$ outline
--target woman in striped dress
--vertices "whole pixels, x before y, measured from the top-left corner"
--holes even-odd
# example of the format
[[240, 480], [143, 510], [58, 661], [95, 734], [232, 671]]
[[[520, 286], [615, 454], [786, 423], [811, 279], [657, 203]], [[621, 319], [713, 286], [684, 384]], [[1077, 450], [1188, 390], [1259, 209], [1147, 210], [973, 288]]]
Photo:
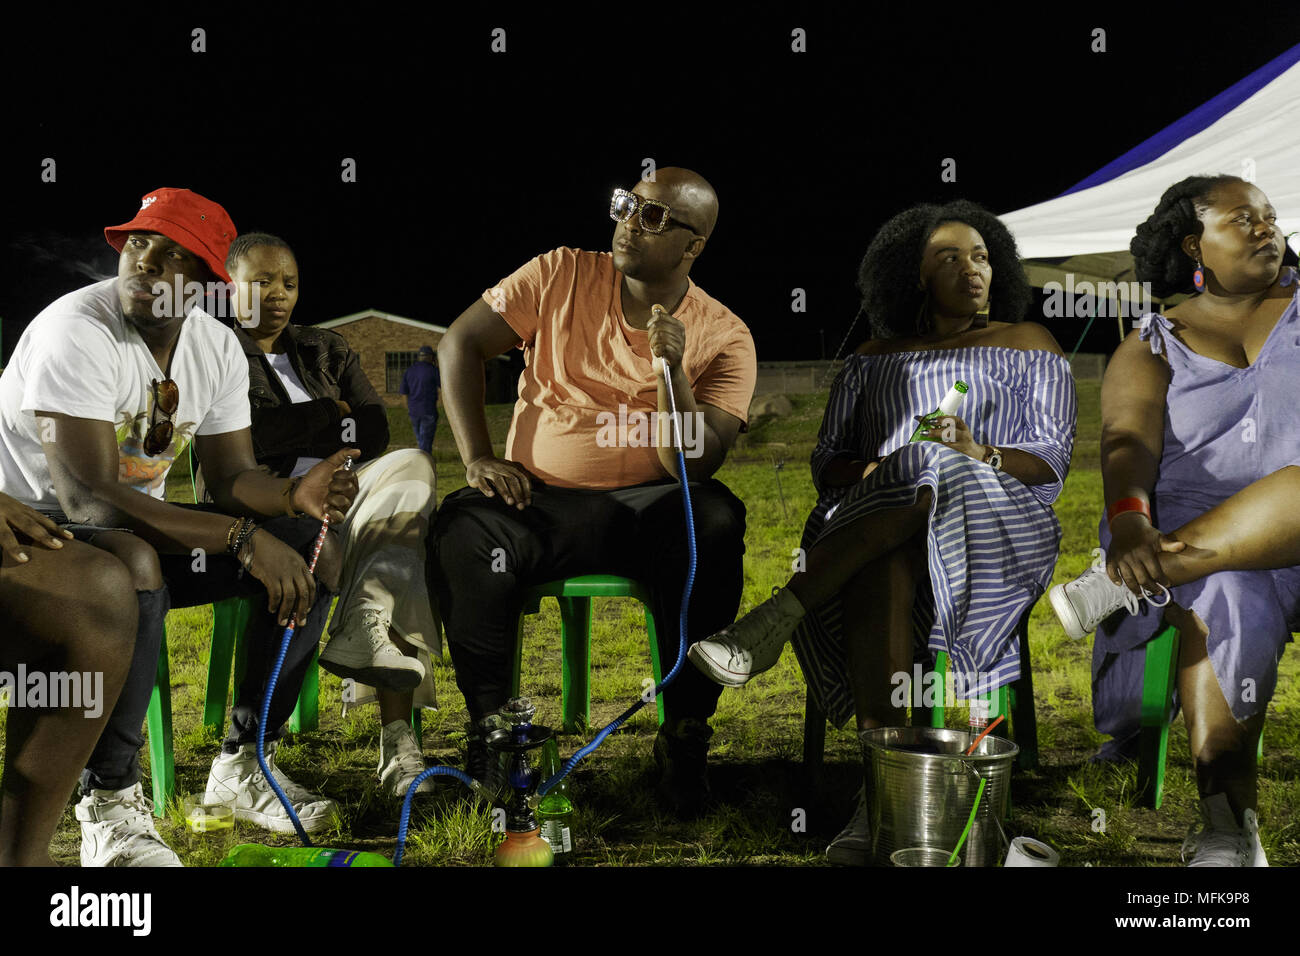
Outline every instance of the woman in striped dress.
[[[1050, 506], [1060, 492], [1070, 461], [1076, 414], [1075, 388], [1068, 363], [1050, 333], [1037, 323], [1019, 322], [1031, 299], [1011, 235], [994, 216], [971, 202], [957, 201], [941, 207], [923, 204], [898, 215], [879, 231], [862, 262], [858, 284], [876, 337], [847, 360], [833, 388], [811, 465], [820, 500], [803, 533], [804, 569], [749, 615], [689, 651], [694, 664], [719, 683], [736, 687], [775, 664], [791, 636], [813, 696], [836, 725], [855, 714], [859, 730], [904, 724], [895, 674], [909, 675], [916, 651], [925, 659], [946, 651], [959, 696], [973, 696], [1018, 678], [1018, 619], [1049, 585], [1061, 533]], [[871, 849], [863, 800], [856, 815], [827, 851], [832, 862], [866, 864]], [[929, 430], [928, 441], [909, 442], [920, 416], [933, 411], [958, 379], [970, 388], [959, 414], [945, 416]], [[988, 305], [995, 322], [982, 323], [979, 313]]]

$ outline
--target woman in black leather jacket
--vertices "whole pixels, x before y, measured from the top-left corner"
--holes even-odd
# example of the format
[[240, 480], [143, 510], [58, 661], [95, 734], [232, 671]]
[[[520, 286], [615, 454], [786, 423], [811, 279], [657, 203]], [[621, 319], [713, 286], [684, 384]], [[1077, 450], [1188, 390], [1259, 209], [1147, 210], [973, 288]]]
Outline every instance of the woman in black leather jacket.
[[[290, 481], [342, 446], [360, 447], [359, 494], [339, 530], [345, 545], [339, 599], [331, 621], [329, 642], [319, 657], [322, 668], [353, 682], [345, 688], [345, 703], [365, 703], [373, 693], [379, 704], [382, 725], [379, 775], [385, 790], [402, 797], [425, 764], [409, 720], [413, 703], [434, 705], [431, 654], [442, 655], [437, 617], [429, 599], [424, 567], [426, 536], [436, 502], [435, 475], [431, 456], [415, 448], [386, 453], [390, 435], [385, 405], [360, 367], [359, 357], [336, 332], [289, 324], [300, 292], [296, 259], [285, 241], [263, 232], [239, 236], [231, 245], [226, 266], [237, 288], [238, 336], [249, 363], [252, 436], [258, 463]], [[419, 790], [432, 790], [432, 780], [426, 780]]]

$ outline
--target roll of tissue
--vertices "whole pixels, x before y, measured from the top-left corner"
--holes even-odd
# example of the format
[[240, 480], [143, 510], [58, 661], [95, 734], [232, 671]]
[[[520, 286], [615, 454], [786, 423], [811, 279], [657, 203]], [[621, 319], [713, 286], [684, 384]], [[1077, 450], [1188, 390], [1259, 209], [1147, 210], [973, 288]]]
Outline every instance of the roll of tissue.
[[1017, 837], [1012, 841], [1004, 863], [1004, 867], [1055, 867], [1059, 865], [1059, 854], [1047, 844], [1028, 837]]

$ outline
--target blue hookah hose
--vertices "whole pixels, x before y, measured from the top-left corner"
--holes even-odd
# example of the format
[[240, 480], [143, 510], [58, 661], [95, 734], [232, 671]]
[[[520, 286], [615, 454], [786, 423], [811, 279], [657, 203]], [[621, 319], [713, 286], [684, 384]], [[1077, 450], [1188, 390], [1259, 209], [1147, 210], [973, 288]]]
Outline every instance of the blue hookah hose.
[[679, 648], [676, 662], [670, 671], [656, 686], [649, 701], [643, 696], [599, 732], [589, 744], [579, 750], [562, 765], [560, 771], [540, 785], [537, 791], [537, 798], [543, 797], [572, 771], [582, 759], [598, 748], [607, 737], [644, 706], [659, 695], [676, 677], [685, 661], [687, 646], [688, 612], [697, 564], [697, 552], [692, 505], [689, 489], [679, 419], [667, 361], [661, 358], [661, 368], [669, 399], [675, 446], [677, 452], [679, 480], [682, 488], [689, 557], [687, 574], [679, 614]]
[[[268, 717], [270, 700], [286, 655], [294, 629], [293, 621], [285, 628], [276, 662], [269, 677], [261, 708], [257, 730], [256, 749], [257, 760], [262, 773], [285, 809], [303, 846], [309, 847], [313, 846], [291, 803], [270, 771], [266, 762], [264, 751], [265, 728]], [[324, 531], [329, 526], [327, 521], [322, 527]]]
[[444, 765], [439, 765], [427, 768], [416, 777], [409, 786], [401, 811], [396, 849], [393, 861], [394, 867], [400, 867], [403, 859], [413, 798], [420, 784], [429, 777], [436, 775], [449, 776], [459, 781], [490, 803], [495, 802], [495, 795], [486, 787], [457, 768]]
[[[268, 679], [259, 716], [256, 741], [256, 754], [260, 770], [286, 811], [302, 844], [307, 847], [313, 846], [295, 810], [281, 787], [271, 773], [265, 759], [264, 746], [265, 730], [269, 715], [269, 707], [297, 622], [291, 618], [283, 633], [277, 658]], [[309, 574], [313, 574], [329, 528], [330, 521], [327, 512], [322, 521], [319, 533], [314, 543], [307, 569]], [[352, 459], [345, 459], [344, 469], [350, 471], [352, 467]]]
[[[297, 623], [291, 619], [282, 636], [279, 653], [268, 680], [260, 712], [256, 743], [258, 763], [261, 771], [288, 814], [302, 845], [309, 847], [313, 845], [286, 794], [270, 772], [265, 759], [264, 746], [265, 729], [268, 719], [270, 702]], [[400, 866], [411, 807], [411, 799], [420, 783], [429, 776], [437, 774], [451, 776], [461, 781], [473, 791], [491, 799], [491, 793], [487, 788], [458, 769], [444, 766], [427, 768], [411, 785], [402, 811], [397, 852], [394, 859], [394, 866]], [[327, 514], [321, 525], [321, 529], [313, 546], [308, 572], [313, 574], [329, 527], [329, 519]], [[347, 459], [344, 467], [351, 470], [351, 459]]]
[[[697, 564], [697, 551], [692, 508], [678, 415], [667, 362], [661, 358], [661, 368], [668, 393], [678, 465], [678, 473], [683, 495], [689, 559], [679, 618], [679, 649], [676, 662], [669, 672], [656, 686], [649, 700], [643, 697], [607, 725], [587, 744], [566, 761], [558, 772], [539, 786], [535, 798], [543, 797], [572, 771], [582, 759], [598, 748], [610, 734], [648, 703], [653, 700], [676, 678], [686, 658], [688, 610]], [[493, 796], [487, 788], [458, 769], [444, 766], [426, 768], [411, 784], [404, 799], [393, 865], [400, 866], [404, 853], [412, 802], [419, 784], [432, 775], [439, 774], [453, 777], [491, 802]]]

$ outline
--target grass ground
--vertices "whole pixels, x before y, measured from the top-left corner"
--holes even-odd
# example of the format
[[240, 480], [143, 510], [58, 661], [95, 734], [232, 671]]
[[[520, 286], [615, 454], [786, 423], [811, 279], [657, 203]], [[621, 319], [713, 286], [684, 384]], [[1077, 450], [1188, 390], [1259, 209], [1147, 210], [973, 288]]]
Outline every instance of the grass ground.
[[[573, 773], [578, 863], [588, 865], [818, 865], [826, 843], [848, 819], [863, 770], [855, 737], [847, 728], [828, 730], [823, 786], [810, 793], [800, 771], [805, 684], [789, 648], [778, 665], [742, 691], [724, 692], [715, 719], [709, 766], [719, 808], [695, 822], [681, 822], [659, 811], [652, 798], [653, 708], [646, 708]], [[1172, 728], [1164, 807], [1158, 812], [1135, 806], [1135, 769], [1086, 763], [1103, 738], [1092, 729], [1089, 683], [1090, 644], [1068, 641], [1044, 600], [1031, 617], [1030, 641], [1034, 670], [1041, 768], [1014, 778], [1009, 834], [1035, 836], [1059, 850], [1063, 865], [1176, 866], [1180, 843], [1196, 815], [1197, 796], [1182, 721]], [[807, 466], [826, 398], [824, 393], [792, 397], [795, 412], [786, 418], [754, 424], [719, 474], [748, 507], [743, 614], [787, 578], [804, 519], [816, 501]], [[344, 822], [322, 844], [392, 853], [400, 805], [376, 792], [379, 722], [374, 706], [340, 717], [340, 681], [321, 672], [321, 729], [285, 740], [279, 761], [297, 780], [340, 801]], [[1266, 729], [1259, 804], [1263, 841], [1274, 866], [1300, 863], [1300, 824], [1291, 808], [1299, 804], [1300, 670], [1295, 650], [1288, 648]], [[200, 723], [211, 615], [205, 607], [172, 612], [168, 624], [179, 794], [202, 788], [218, 742]], [[649, 669], [640, 607], [631, 601], [610, 600], [593, 607], [592, 725], [599, 729], [634, 700]], [[1097, 383], [1081, 383], [1079, 427], [1073, 468], [1055, 508], [1065, 532], [1055, 582], [1077, 575], [1090, 560], [1102, 491], [1096, 451], [1100, 428]], [[481, 865], [490, 861], [493, 834], [488, 813], [470, 808], [454, 784], [416, 805], [406, 854], [409, 865]], [[523, 691], [538, 704], [538, 723], [560, 724], [559, 614], [553, 601], [525, 623]], [[424, 750], [435, 761], [461, 765], [466, 712], [448, 661], [435, 666], [440, 710], [424, 712]], [[464, 485], [464, 474], [444, 419], [434, 447], [440, 497]], [[175, 808], [160, 828], [190, 865], [212, 864], [218, 855], [185, 839]], [[79, 831], [69, 807], [51, 851], [60, 863], [77, 863]], [[489, 409], [493, 438], [503, 447], [511, 406]], [[409, 424], [399, 410], [393, 417], [393, 447], [413, 446]], [[188, 496], [188, 475], [178, 467], [169, 492], [179, 501]], [[591, 737], [589, 733], [560, 737], [561, 753], [568, 756]], [[241, 840], [289, 844], [292, 840], [245, 828]], [[961, 726], [965, 711], [949, 710], [949, 723]]]

